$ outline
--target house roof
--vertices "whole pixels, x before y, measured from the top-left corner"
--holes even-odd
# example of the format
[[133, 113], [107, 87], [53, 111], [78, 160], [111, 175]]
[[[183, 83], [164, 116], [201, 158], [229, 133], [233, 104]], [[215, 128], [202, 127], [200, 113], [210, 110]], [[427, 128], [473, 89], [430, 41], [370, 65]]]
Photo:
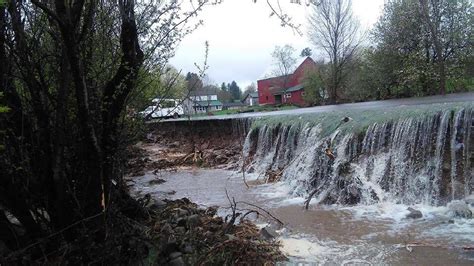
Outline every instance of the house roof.
[[258, 98], [259, 96], [258, 97], [258, 92], [253, 92], [248, 94], [253, 98]]
[[246, 97], [245, 95], [244, 100], [248, 98], [249, 96], [253, 98], [258, 98], [259, 96], [258, 97], [258, 92], [254, 92], [246, 94]]
[[157, 103], [163, 101], [179, 101], [178, 99], [164, 98], [156, 98], [152, 99], [153, 104], [154, 103]]
[[304, 85], [302, 84], [298, 84], [298, 85], [291, 87], [286, 90], [286, 92], [292, 92], [297, 91], [303, 89], [304, 89]]
[[195, 101], [194, 104], [196, 106], [222, 106], [222, 103], [218, 100], [212, 100], [210, 101]]
[[286, 75], [283, 75], [279, 76], [269, 77], [258, 80], [256, 81], [262, 81], [276, 79], [284, 79], [286, 77], [290, 77], [294, 74], [290, 74]]
[[283, 88], [279, 87], [271, 87], [269, 90], [271, 94], [276, 95], [282, 94], [284, 90]]
[[307, 58], [302, 59], [295, 69], [292, 74], [278, 76], [265, 78], [258, 80], [259, 81], [269, 80], [273, 79], [278, 80], [283, 79], [289, 76], [291, 78], [298, 70], [302, 68], [306, 65], [309, 64], [316, 65], [315, 61], [310, 57], [305, 57]]
[[279, 95], [285, 93], [289, 93], [297, 91], [304, 89], [304, 85], [302, 84], [298, 84], [298, 85], [291, 87], [285, 90], [282, 88], [276, 87], [274, 88], [270, 88], [270, 93], [272, 93], [274, 95]]

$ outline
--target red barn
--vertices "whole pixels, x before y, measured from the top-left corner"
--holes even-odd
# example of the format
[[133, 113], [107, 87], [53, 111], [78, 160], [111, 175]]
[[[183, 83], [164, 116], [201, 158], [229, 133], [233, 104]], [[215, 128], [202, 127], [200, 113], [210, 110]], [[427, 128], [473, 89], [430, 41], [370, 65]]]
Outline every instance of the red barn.
[[305, 75], [308, 71], [312, 71], [316, 70], [316, 63], [308, 56], [297, 68], [294, 73], [289, 75], [269, 78], [257, 81], [259, 101], [259, 104], [265, 105], [266, 104], [293, 104], [301, 106], [305, 106], [305, 101], [303, 100], [304, 92], [303, 80]]

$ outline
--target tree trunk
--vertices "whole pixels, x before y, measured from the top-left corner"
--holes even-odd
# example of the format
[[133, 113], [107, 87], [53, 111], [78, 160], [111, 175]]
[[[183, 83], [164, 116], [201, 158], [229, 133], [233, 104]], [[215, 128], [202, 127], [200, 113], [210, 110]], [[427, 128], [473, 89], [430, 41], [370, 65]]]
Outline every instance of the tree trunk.
[[431, 38], [435, 49], [436, 55], [436, 60], [438, 71], [439, 92], [442, 96], [446, 94], [446, 83], [445, 64], [443, 54], [443, 49], [440, 40], [438, 28], [438, 25], [435, 25], [436, 17], [432, 19], [430, 15], [429, 9], [429, 5], [427, 0], [418, 0], [421, 6], [422, 16], [430, 32]]
[[437, 49], [436, 47], [437, 53], [437, 58], [439, 77], [439, 92], [441, 95], [445, 95], [446, 93], [446, 81], [445, 66], [445, 62], [442, 55], [442, 50], [438, 41]]

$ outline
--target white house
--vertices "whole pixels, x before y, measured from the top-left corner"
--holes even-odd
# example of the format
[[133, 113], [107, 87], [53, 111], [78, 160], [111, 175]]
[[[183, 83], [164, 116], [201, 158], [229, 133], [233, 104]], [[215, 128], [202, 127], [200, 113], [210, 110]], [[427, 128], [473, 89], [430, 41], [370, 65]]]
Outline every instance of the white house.
[[216, 91], [203, 89], [204, 90], [199, 90], [190, 92], [185, 102], [185, 113], [188, 114], [207, 113], [209, 112], [222, 110], [222, 103], [218, 100]]
[[246, 105], [253, 106], [259, 105], [259, 99], [258, 92], [251, 92], [253, 93], [248, 93], [245, 97], [243, 101]]

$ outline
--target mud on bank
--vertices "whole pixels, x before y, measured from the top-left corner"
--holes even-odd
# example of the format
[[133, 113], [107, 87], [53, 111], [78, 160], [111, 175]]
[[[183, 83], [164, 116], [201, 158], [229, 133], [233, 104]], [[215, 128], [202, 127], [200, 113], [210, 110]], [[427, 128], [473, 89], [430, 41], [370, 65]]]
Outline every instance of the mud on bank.
[[232, 120], [185, 121], [169, 121], [148, 124], [149, 131], [144, 142], [137, 146], [146, 150], [149, 158], [146, 164], [148, 170], [155, 170], [172, 169], [181, 166], [191, 166], [234, 169], [238, 168], [238, 163], [242, 155], [242, 147], [246, 135], [250, 126], [248, 120], [237, 120]]

